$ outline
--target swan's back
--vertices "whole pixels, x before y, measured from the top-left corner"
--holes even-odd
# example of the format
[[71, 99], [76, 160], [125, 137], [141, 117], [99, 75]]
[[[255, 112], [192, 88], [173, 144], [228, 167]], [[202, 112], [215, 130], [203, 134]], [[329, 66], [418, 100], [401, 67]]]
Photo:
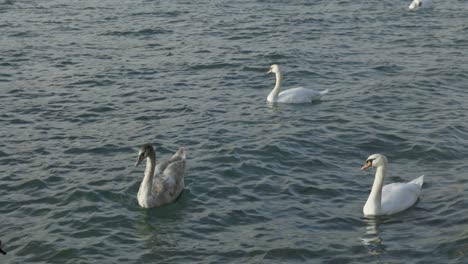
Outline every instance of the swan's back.
[[328, 89], [323, 91], [316, 91], [311, 89], [307, 89], [302, 87], [297, 87], [299, 88], [286, 89], [288, 90], [283, 91], [278, 95], [277, 102], [284, 103], [309, 103], [316, 100], [320, 100], [320, 98], [324, 95], [328, 93]]
[[382, 214], [387, 214], [385, 215], [394, 214], [400, 212], [412, 206], [417, 200], [420, 194], [421, 189], [424, 179], [424, 175], [423, 175], [407, 183], [395, 183], [389, 184], [384, 186], [382, 190], [382, 195], [381, 206]]

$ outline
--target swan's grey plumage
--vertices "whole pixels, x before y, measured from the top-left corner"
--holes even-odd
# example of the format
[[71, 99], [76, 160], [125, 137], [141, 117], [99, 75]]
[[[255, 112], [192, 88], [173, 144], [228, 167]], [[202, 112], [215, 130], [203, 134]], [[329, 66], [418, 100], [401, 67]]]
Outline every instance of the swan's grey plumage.
[[267, 73], [275, 73], [276, 79], [275, 86], [268, 96], [266, 101], [273, 103], [309, 103], [315, 100], [319, 100], [322, 96], [328, 93], [328, 90], [321, 91], [317, 91], [310, 89], [308, 89], [301, 87], [289, 89], [282, 91], [281, 90], [282, 77], [279, 66], [277, 64], [273, 64]]
[[137, 196], [138, 202], [140, 206], [146, 208], [159, 207], [172, 202], [180, 195], [184, 187], [184, 179], [186, 167], [186, 153], [184, 148], [180, 148], [170, 159], [163, 161], [156, 165], [156, 154], [153, 146], [149, 144], [145, 144], [140, 148], [137, 161], [134, 166], [138, 166], [146, 157], [146, 167], [143, 180], [142, 181]]
[[363, 208], [364, 215], [389, 215], [397, 213], [407, 209], [413, 205], [417, 200], [419, 196], [424, 179], [424, 175], [421, 176], [407, 183], [393, 183], [383, 186], [384, 179], [386, 175], [388, 162], [386, 156], [379, 154], [374, 154], [369, 156], [361, 170], [365, 170], [371, 167], [376, 167], [376, 172], [374, 182], [370, 194], [366, 203]]

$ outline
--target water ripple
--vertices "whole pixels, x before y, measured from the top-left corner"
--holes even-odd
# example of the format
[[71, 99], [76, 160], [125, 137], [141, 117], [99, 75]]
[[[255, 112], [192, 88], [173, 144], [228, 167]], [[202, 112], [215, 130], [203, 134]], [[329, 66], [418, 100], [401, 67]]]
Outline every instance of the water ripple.
[[[443, 2], [434, 3], [434, 7], [420, 12], [406, 12], [407, 4], [392, 2], [315, 1], [310, 3], [275, 1], [221, 1], [173, 2], [147, 1], [117, 3], [106, 0], [81, 4], [60, 2], [0, 1], [0, 26], [3, 36], [0, 48], [0, 106], [0, 134], [3, 138], [0, 153], [0, 212], [3, 216], [0, 237], [8, 254], [2, 257], [8, 263], [150, 263], [156, 260], [166, 263], [285, 263], [296, 262], [319, 263], [462, 263], [468, 251], [466, 187], [468, 129], [465, 115], [467, 108], [465, 47], [467, 42], [466, 7]], [[158, 157], [166, 158], [183, 145], [188, 151], [188, 167], [185, 190], [177, 202], [163, 208], [147, 210], [139, 207], [135, 199], [145, 168], [133, 166], [139, 146], [146, 142], [155, 143]], [[391, 217], [362, 219], [362, 210], [372, 183], [372, 173], [359, 173], [364, 159], [376, 152], [387, 154], [390, 162], [388, 182], [403, 181], [425, 174], [427, 179], [419, 202], [406, 212]], [[271, 105], [264, 100], [274, 85], [274, 78], [264, 73], [271, 63], [282, 64], [284, 87], [302, 86], [330, 92], [322, 101], [308, 105]]]

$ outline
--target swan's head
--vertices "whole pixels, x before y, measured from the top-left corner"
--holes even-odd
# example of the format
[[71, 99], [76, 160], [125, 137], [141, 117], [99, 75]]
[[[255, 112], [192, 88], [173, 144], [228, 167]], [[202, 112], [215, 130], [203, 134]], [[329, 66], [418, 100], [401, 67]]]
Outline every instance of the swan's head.
[[371, 167], [378, 167], [383, 165], [387, 163], [387, 159], [384, 155], [380, 154], [374, 154], [370, 156], [369, 156], [366, 161], [364, 165], [361, 169], [361, 170], [365, 170]]
[[274, 64], [270, 66], [270, 68], [267, 72], [267, 74], [272, 73], [279, 73], [280, 69], [279, 71], [279, 66], [276, 64]]
[[141, 147], [140, 147], [137, 160], [135, 164], [135, 166], [137, 166], [146, 158], [153, 155], [154, 157], [155, 153], [153, 146], [150, 144], [146, 144]]
[[410, 10], [416, 9], [422, 6], [422, 1], [420, 0], [413, 0], [409, 7]]

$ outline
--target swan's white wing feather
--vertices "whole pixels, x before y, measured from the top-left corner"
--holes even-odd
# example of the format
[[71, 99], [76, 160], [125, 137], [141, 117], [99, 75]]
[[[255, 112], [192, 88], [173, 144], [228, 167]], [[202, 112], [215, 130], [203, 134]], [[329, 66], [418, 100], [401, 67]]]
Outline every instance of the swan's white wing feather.
[[321, 92], [310, 89], [308, 89], [301, 87], [297, 87], [299, 88], [293, 88], [283, 91], [278, 95], [277, 102], [284, 103], [310, 103], [311, 101], [318, 100], [325, 94], [329, 91], [328, 90], [322, 91]]
[[382, 193], [381, 207], [382, 213], [387, 215], [397, 213], [402, 211], [412, 206], [417, 200], [419, 196], [421, 188], [421, 185], [409, 182], [411, 183], [394, 183], [383, 186]]

